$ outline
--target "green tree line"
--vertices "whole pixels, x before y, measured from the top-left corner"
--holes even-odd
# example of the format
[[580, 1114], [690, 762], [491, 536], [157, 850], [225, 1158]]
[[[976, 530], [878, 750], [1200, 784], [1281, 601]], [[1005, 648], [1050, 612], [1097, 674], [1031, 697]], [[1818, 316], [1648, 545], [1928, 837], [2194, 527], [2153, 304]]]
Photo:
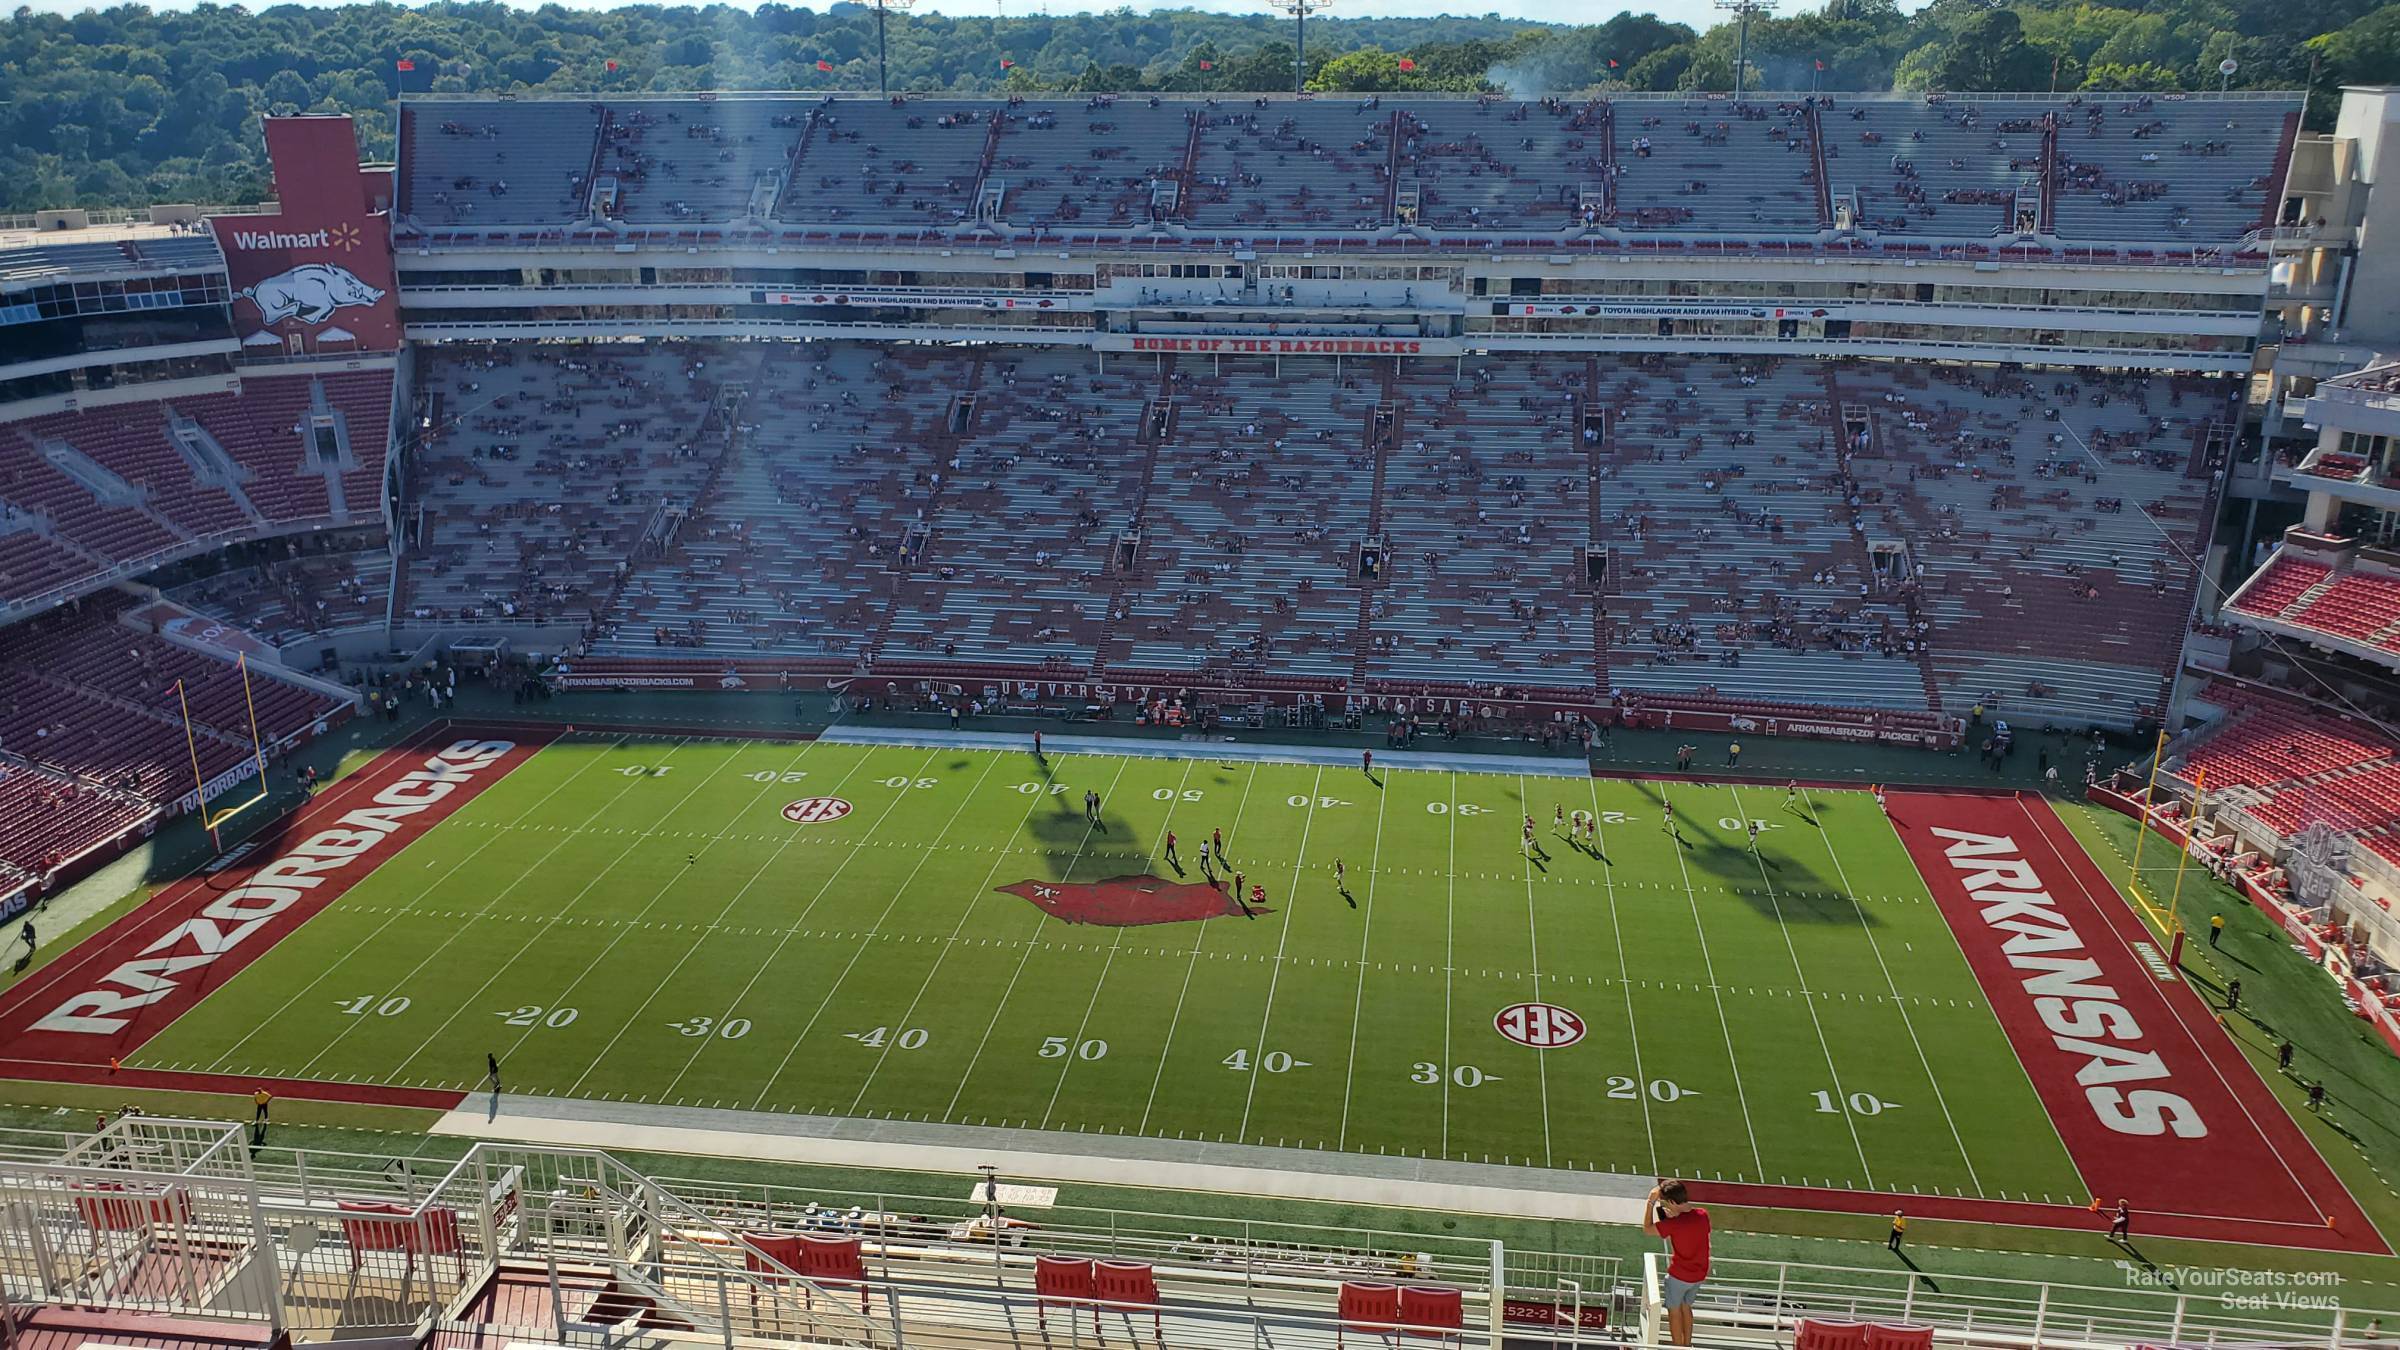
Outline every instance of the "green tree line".
[[[171, 13], [130, 4], [60, 16], [20, 8], [0, 23], [0, 209], [260, 201], [270, 193], [257, 118], [266, 113], [348, 113], [358, 118], [367, 154], [391, 155], [394, 98], [425, 93], [558, 93], [875, 88], [877, 51], [873, 11], [848, 2], [829, 8], [630, 5], [619, 9], [525, 8], [490, 0], [441, 0], [416, 7], [385, 3], [263, 8], [213, 4]], [[2216, 89], [2230, 57], [2235, 88], [2309, 89], [2314, 124], [2326, 125], [2339, 84], [2400, 82], [2400, 5], [2357, 0], [2126, 0], [2122, 5], [2063, 0], [1938, 0], [1906, 14], [1891, 0], [1813, 0], [1815, 8], [1753, 21], [1748, 31], [1746, 85], [1759, 90]], [[982, 17], [895, 13], [888, 22], [888, 71], [894, 90], [949, 94], [1288, 91], [1296, 63], [1291, 23], [1273, 16], [1120, 9], [1108, 13]], [[1591, 25], [1551, 25], [1489, 17], [1317, 18], [1309, 24], [1303, 80], [1314, 91], [1542, 94], [1731, 89], [1743, 45], [1731, 22], [1702, 31], [1630, 11]]]

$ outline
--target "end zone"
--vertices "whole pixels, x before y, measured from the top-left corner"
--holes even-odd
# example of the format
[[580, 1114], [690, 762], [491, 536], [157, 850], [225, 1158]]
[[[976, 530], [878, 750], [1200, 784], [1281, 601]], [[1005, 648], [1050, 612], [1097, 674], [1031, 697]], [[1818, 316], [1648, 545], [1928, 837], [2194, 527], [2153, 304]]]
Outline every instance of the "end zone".
[[[82, 1082], [131, 1053], [356, 884], [542, 748], [553, 734], [539, 728], [515, 728], [489, 739], [444, 723], [401, 743], [249, 840], [241, 842], [80, 944], [75, 950], [0, 993], [0, 1061], [16, 1077]], [[222, 1092], [222, 1086], [157, 1083]]]
[[2381, 1253], [2388, 1247], [2346, 1188], [2221, 1028], [2201, 997], [2156, 953], [2152, 936], [2045, 801], [2033, 796], [1891, 793], [1890, 815], [2092, 1197], [2107, 1207], [2124, 1197], [2137, 1215], [2135, 1233]]

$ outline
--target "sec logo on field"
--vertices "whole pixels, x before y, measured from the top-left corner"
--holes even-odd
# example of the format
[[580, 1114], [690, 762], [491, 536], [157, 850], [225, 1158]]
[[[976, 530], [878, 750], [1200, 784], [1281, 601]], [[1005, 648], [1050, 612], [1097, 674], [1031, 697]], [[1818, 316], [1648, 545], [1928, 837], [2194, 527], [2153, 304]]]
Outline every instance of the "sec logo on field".
[[837, 797], [812, 797], [788, 803], [782, 810], [782, 815], [791, 822], [802, 824], [824, 823], [840, 819], [850, 813], [852, 807], [848, 801]]
[[1501, 1010], [1494, 1018], [1495, 1029], [1508, 1040], [1534, 1048], [1562, 1048], [1579, 1042], [1586, 1034], [1585, 1024], [1577, 1014], [1565, 1008], [1545, 1003], [1534, 1002], [1515, 1004]]

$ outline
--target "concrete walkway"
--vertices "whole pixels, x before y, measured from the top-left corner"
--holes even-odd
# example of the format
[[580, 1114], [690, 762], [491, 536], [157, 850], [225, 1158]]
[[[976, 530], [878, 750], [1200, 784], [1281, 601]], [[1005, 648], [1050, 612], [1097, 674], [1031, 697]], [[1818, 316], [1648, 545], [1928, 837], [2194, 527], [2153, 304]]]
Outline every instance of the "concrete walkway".
[[432, 1133], [546, 1145], [956, 1174], [964, 1194], [982, 1165], [993, 1165], [1008, 1180], [1155, 1188], [1170, 1178], [1175, 1189], [1581, 1222], [1639, 1224], [1650, 1177], [1138, 1137], [843, 1118], [511, 1095], [478, 1094], [436, 1122]]
[[[1045, 752], [1234, 762], [1361, 767], [1361, 754], [1357, 748], [1250, 743], [1195, 735], [1172, 741], [1121, 737], [1043, 734]], [[1581, 756], [1517, 756], [1463, 752], [1375, 750], [1375, 768], [1490, 774], [1586, 778], [1590, 770]], [[821, 742], [1005, 751], [1031, 751], [1030, 733], [919, 729], [858, 725], [833, 727], [819, 735]]]

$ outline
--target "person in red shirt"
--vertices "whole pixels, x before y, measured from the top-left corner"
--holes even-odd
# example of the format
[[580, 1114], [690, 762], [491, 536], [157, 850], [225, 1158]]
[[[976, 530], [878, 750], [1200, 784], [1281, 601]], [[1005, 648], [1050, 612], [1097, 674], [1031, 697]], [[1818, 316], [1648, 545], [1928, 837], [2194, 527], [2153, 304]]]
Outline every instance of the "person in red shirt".
[[1710, 1219], [1707, 1210], [1690, 1202], [1683, 1181], [1666, 1179], [1650, 1191], [1645, 1205], [1644, 1234], [1665, 1239], [1670, 1244], [1671, 1253], [1663, 1289], [1671, 1342], [1679, 1347], [1691, 1345], [1693, 1328], [1693, 1301], [1710, 1268]]

